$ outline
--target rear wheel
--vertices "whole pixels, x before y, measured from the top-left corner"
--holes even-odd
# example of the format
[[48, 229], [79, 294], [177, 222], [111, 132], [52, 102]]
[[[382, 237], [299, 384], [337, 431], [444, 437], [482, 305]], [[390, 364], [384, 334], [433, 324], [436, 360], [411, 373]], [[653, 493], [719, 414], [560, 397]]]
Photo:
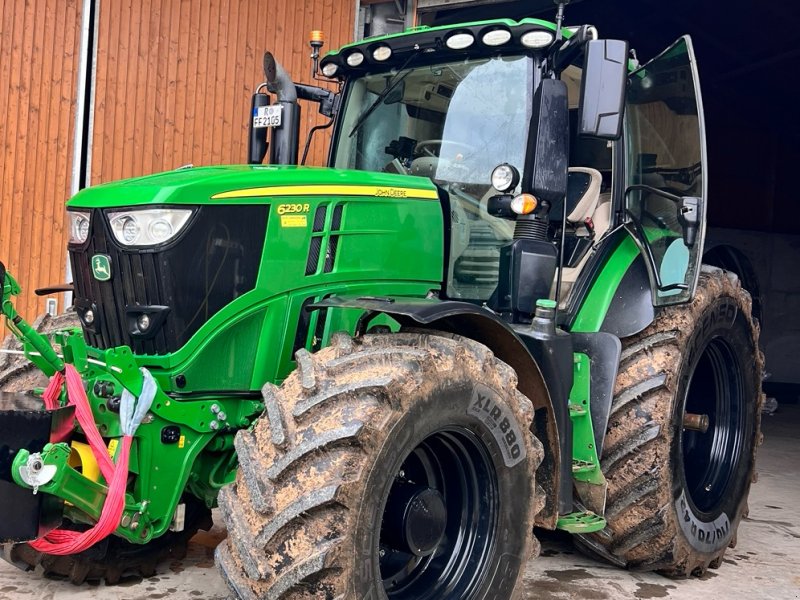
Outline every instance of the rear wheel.
[[[73, 555], [59, 556], [39, 552], [27, 544], [7, 544], [0, 548], [2, 558], [20, 568], [27, 570], [41, 566], [46, 576], [67, 579], [77, 585], [87, 581], [104, 581], [108, 584], [116, 584], [123, 576], [137, 576], [148, 577], [155, 574], [157, 564], [163, 560], [183, 558], [186, 554], [189, 540], [199, 529], [208, 530], [212, 526], [211, 511], [195, 497], [186, 497], [185, 529], [180, 532], [169, 531], [160, 537], [146, 544], [134, 544], [112, 535], [85, 551]], [[48, 379], [37, 367], [18, 354], [0, 353], [0, 390], [11, 392], [24, 392], [48, 385]], [[79, 321], [74, 312], [67, 312], [54, 317], [44, 314], [31, 324], [38, 332], [47, 334], [79, 326]], [[15, 409], [35, 410], [43, 406], [33, 398], [20, 396], [17, 401], [24, 404]], [[0, 348], [19, 352], [23, 346], [12, 336], [8, 336]], [[66, 521], [63, 528], [83, 528]]]
[[362, 598], [408, 600], [513, 598], [525, 564], [538, 547], [532, 532], [533, 518], [543, 502], [542, 494], [535, 494], [534, 472], [542, 457], [542, 447], [529, 431], [533, 415], [531, 402], [516, 390], [516, 374], [482, 346], [467, 339], [412, 333], [368, 336], [354, 340], [344, 335], [335, 336], [332, 346], [312, 356], [302, 349], [297, 355], [298, 368], [280, 388], [264, 386], [266, 414], [252, 431], [241, 431], [235, 440], [241, 467], [236, 483], [222, 490], [220, 504], [230, 536], [217, 550], [217, 561], [231, 590], [240, 598]]
[[738, 526], [747, 509], [747, 498], [754, 473], [756, 447], [760, 436], [760, 423], [762, 358], [758, 348], [758, 329], [752, 318], [750, 297], [734, 276], [714, 268], [704, 268], [695, 299], [688, 305], [663, 309], [653, 324], [640, 334], [625, 341], [602, 459], [603, 469], [609, 484], [606, 512], [607, 530], [583, 538], [579, 545], [591, 553], [632, 569], [657, 570], [673, 576], [689, 576], [719, 565], [727, 547], [735, 543]]

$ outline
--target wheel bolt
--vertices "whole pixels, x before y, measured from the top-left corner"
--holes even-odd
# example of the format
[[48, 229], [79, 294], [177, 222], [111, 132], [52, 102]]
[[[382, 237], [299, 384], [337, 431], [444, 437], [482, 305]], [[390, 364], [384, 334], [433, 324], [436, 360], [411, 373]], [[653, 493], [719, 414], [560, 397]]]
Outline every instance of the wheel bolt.
[[702, 414], [684, 413], [683, 428], [688, 430], [695, 431], [702, 433], [706, 433], [710, 423], [708, 415]]

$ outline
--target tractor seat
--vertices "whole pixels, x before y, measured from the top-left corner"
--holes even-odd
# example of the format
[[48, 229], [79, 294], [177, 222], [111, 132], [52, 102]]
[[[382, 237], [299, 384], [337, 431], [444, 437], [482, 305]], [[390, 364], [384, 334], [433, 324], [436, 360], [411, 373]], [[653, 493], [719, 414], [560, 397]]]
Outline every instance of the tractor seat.
[[[581, 225], [586, 218], [591, 218], [598, 205], [602, 180], [602, 175], [598, 170], [585, 167], [569, 167], [567, 193], [565, 199], [567, 206], [567, 223], [571, 226]], [[561, 200], [551, 206], [549, 214], [551, 222], [560, 224], [563, 214], [563, 205]]]
[[[589, 240], [584, 239], [583, 242], [591, 242], [591, 248], [583, 254], [576, 265], [563, 268], [561, 292], [558, 303], [563, 304], [592, 252], [593, 247], [609, 229], [611, 222], [611, 193], [600, 193], [602, 176], [598, 170], [585, 167], [569, 167], [567, 202], [567, 225], [568, 231], [572, 230], [575, 238], [587, 237], [591, 234], [584, 224], [589, 218], [593, 226], [593, 237]], [[552, 207], [550, 214], [552, 222], [560, 222], [563, 209], [560, 203]], [[555, 293], [555, 281], [552, 292]]]

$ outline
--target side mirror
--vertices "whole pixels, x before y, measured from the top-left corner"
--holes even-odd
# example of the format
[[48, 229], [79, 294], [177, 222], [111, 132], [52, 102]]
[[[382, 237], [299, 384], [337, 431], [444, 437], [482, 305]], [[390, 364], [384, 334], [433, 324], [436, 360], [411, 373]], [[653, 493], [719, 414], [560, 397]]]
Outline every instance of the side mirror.
[[622, 120], [624, 108], [627, 73], [628, 42], [619, 40], [593, 40], [586, 43], [585, 59], [581, 86], [578, 135], [613, 140], [618, 139], [622, 133]]
[[566, 83], [556, 79], [543, 79], [534, 96], [530, 133], [530, 141], [526, 160], [522, 190], [533, 194], [539, 201], [556, 202], [564, 197], [567, 190], [569, 127], [569, 112]]

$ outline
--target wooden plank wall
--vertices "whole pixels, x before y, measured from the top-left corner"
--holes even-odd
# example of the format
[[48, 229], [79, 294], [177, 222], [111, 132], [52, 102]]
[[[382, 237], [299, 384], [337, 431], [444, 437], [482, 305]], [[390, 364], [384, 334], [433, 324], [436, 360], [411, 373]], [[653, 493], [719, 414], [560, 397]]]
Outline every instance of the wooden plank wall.
[[[79, 0], [0, 0], [0, 259], [17, 278], [25, 290], [16, 305], [19, 311], [32, 319], [44, 311], [44, 299], [35, 296], [32, 289], [64, 281], [66, 236], [64, 204], [69, 194], [82, 4]], [[0, 336], [5, 331], [0, 322]]]
[[[326, 35], [325, 51], [352, 40], [355, 1], [349, 0], [101, 0], [98, 38], [94, 138], [91, 165], [91, 184], [175, 168], [191, 162], [196, 165], [245, 163], [250, 98], [255, 86], [263, 80], [261, 64], [264, 51], [270, 49], [296, 81], [310, 81], [309, 31], [322, 28]], [[322, 164], [327, 140], [317, 133], [308, 164]], [[314, 106], [303, 102], [302, 141], [310, 124], [321, 123]]]
[[[309, 32], [320, 27], [327, 34], [324, 52], [352, 40], [355, 0], [100, 0], [97, 25], [95, 88], [90, 184], [172, 169], [190, 162], [197, 165], [243, 163], [246, 159], [248, 115], [252, 90], [263, 79], [261, 63], [264, 50], [271, 49], [296, 81], [310, 82]], [[17, 309], [31, 320], [44, 311], [44, 300], [33, 295], [34, 288], [64, 281], [66, 232], [63, 205], [69, 193], [82, 5], [81, 0], [0, 0], [0, 145], [0, 257], [24, 287]], [[327, 132], [319, 132], [307, 164], [323, 164], [327, 145]], [[304, 103], [301, 149], [309, 126], [323, 122], [313, 105]], [[58, 296], [59, 310], [63, 310], [63, 297]]]

